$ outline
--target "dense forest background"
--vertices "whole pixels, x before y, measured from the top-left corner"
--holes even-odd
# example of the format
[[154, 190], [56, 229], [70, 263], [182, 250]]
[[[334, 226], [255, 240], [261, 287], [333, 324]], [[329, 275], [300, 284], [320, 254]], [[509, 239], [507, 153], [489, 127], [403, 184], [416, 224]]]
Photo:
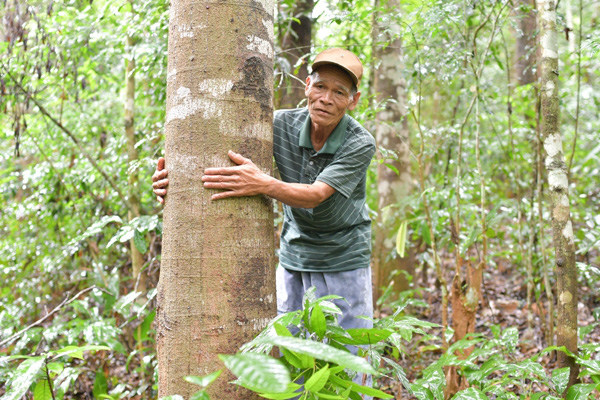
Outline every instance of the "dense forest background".
[[[557, 368], [557, 353], [545, 349], [557, 343], [557, 264], [552, 237], [552, 217], [542, 143], [538, 32], [534, 3], [526, 0], [278, 1], [275, 24], [275, 106], [284, 108], [303, 104], [296, 93], [308, 63], [324, 47], [345, 47], [359, 55], [366, 68], [359, 107], [351, 114], [377, 137], [378, 151], [368, 174], [368, 203], [375, 228], [373, 241], [379, 318], [399, 313], [438, 324], [404, 332], [401, 350], [389, 353], [399, 367], [377, 381], [379, 388], [399, 398], [442, 398], [447, 374], [459, 372], [458, 386], [472, 386], [494, 398], [560, 398], [568, 380], [568, 370]], [[154, 318], [156, 287], [160, 271], [162, 210], [150, 187], [156, 159], [163, 154], [167, 65], [168, 3], [164, 1], [86, 0], [32, 1], [4, 0], [0, 33], [0, 280], [0, 394], [3, 399], [34, 398], [157, 398]], [[568, 172], [570, 208], [577, 270], [580, 381], [575, 398], [598, 398], [600, 377], [600, 187], [599, 96], [600, 64], [600, 3], [564, 0], [557, 3], [558, 89], [562, 143]], [[456, 350], [444, 327], [476, 333], [467, 356], [450, 359]], [[469, 326], [457, 326], [464, 317]]]

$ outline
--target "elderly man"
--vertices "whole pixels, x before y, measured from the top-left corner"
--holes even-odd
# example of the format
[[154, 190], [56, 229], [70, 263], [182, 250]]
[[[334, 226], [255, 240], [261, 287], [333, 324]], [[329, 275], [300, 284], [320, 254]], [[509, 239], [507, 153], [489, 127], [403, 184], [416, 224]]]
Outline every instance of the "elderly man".
[[[339, 321], [343, 328], [364, 328], [373, 326], [371, 321], [355, 317], [362, 316], [372, 317], [372, 296], [370, 262], [370, 221], [366, 207], [366, 170], [375, 151], [373, 136], [345, 112], [355, 108], [360, 97], [358, 89], [363, 70], [360, 60], [350, 51], [335, 48], [324, 51], [317, 56], [312, 66], [312, 73], [306, 81], [307, 108], [276, 111], [274, 118], [274, 157], [282, 180], [276, 179], [264, 173], [244, 156], [230, 151], [228, 156], [238, 166], [206, 169], [202, 178], [205, 188], [224, 190], [211, 196], [213, 200], [242, 196], [267, 195], [284, 203], [284, 217], [280, 248], [280, 264], [276, 272], [278, 313], [284, 313], [301, 309], [303, 295], [308, 288], [315, 285], [317, 297], [334, 294], [344, 297], [346, 301], [336, 301], [343, 313]], [[167, 193], [167, 172], [161, 157], [153, 178], [154, 192], [162, 204]]]

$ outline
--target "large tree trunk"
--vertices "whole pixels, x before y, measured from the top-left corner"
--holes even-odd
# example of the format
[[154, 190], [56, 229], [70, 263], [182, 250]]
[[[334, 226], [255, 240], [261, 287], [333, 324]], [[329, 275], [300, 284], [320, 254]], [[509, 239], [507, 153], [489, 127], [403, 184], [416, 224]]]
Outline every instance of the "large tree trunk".
[[[178, 393], [186, 398], [199, 387], [186, 383], [182, 378], [187, 375], [202, 375], [223, 367], [216, 356], [221, 353], [235, 353], [240, 345], [252, 339], [276, 313], [274, 274], [273, 219], [271, 200], [262, 197], [228, 199], [211, 202], [211, 191], [203, 190], [201, 179], [204, 168], [232, 166], [226, 152], [230, 149], [252, 159], [258, 167], [270, 173], [272, 166], [273, 3], [268, 1], [211, 2], [207, 1], [175, 0], [171, 2], [168, 59], [166, 135], [166, 166], [169, 171], [169, 190], [164, 211], [164, 234], [161, 272], [158, 295], [157, 336], [159, 371], [159, 397]], [[255, 398], [249, 392], [227, 382], [226, 376], [210, 387], [209, 393], [213, 399], [244, 399]]]
[[[128, 34], [126, 49], [126, 91], [124, 113], [125, 136], [127, 144], [128, 160], [130, 164], [138, 160], [138, 153], [135, 147], [134, 112], [135, 94], [135, 71], [134, 38]], [[130, 238], [130, 247], [132, 267], [132, 275], [134, 282], [134, 290], [144, 292], [146, 291], [146, 283], [145, 274], [141, 273], [144, 262], [143, 256], [136, 246], [134, 238]], [[140, 205], [138, 193], [138, 177], [137, 170], [134, 169], [129, 175], [128, 180], [128, 195], [131, 208], [128, 213], [128, 218], [130, 221], [135, 218], [140, 216]], [[134, 13], [132, 0], [130, 1], [131, 13]]]
[[301, 81], [284, 75], [284, 83], [278, 91], [278, 108], [283, 109], [287, 109], [296, 108], [305, 98], [303, 81], [304, 83], [308, 75], [308, 63], [306, 59], [302, 60], [296, 75], [294, 66], [298, 63], [300, 59], [311, 52], [312, 30], [312, 12], [314, 5], [314, 0], [301, 0], [293, 3], [291, 14], [297, 20], [292, 20], [288, 30], [284, 31], [281, 38], [281, 57], [287, 60], [290, 67], [289, 73], [297, 77]]
[[[378, 101], [388, 100], [384, 110], [377, 113], [375, 130], [378, 147], [391, 151], [396, 154], [385, 158], [384, 163], [378, 165], [377, 182], [379, 198], [379, 213], [375, 229], [374, 274], [374, 301], [381, 296], [381, 288], [389, 285], [392, 279], [394, 294], [408, 289], [408, 281], [402, 271], [414, 275], [413, 262], [409, 252], [402, 258], [393, 251], [396, 242], [395, 235], [400, 223], [396, 218], [402, 211], [392, 207], [406, 197], [411, 189], [410, 155], [409, 150], [409, 134], [405, 108], [406, 98], [406, 84], [402, 76], [404, 65], [402, 61], [402, 44], [400, 36], [401, 31], [399, 22], [392, 19], [385, 24], [378, 22], [376, 26], [377, 33], [373, 44], [376, 60], [380, 62], [379, 67], [374, 73], [374, 85]], [[391, 12], [399, 10], [400, 0], [382, 0], [384, 7]]]
[[536, 78], [535, 74], [536, 46], [535, 34], [537, 27], [533, 0], [518, 0], [517, 13], [517, 23], [520, 31], [516, 36], [516, 50], [515, 55], [516, 59], [514, 63], [514, 71], [518, 85], [523, 85], [535, 82]]
[[[557, 346], [564, 346], [573, 353], [577, 353], [577, 304], [578, 300], [577, 273], [575, 258], [574, 234], [570, 217], [570, 209], [567, 168], [563, 151], [559, 122], [558, 73], [558, 49], [555, 4], [554, 0], [537, 0], [537, 7], [539, 18], [541, 57], [539, 65], [541, 80], [540, 84], [541, 96], [541, 111], [542, 117], [541, 130], [542, 140], [546, 154], [545, 164], [548, 175], [549, 193], [551, 201], [553, 240], [555, 248], [557, 279]], [[570, 373], [569, 386], [577, 382], [578, 368], [573, 358], [558, 351], [558, 367], [571, 367]]]

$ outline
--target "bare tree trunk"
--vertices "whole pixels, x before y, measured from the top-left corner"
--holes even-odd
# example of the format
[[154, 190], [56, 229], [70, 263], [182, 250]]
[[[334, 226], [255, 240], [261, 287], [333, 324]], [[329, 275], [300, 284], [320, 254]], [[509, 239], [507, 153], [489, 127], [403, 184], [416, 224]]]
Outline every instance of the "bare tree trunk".
[[[570, 214], [567, 168], [563, 151], [559, 122], [558, 71], [558, 49], [555, 4], [554, 0], [537, 0], [537, 7], [539, 18], [541, 57], [539, 64], [541, 80], [540, 84], [541, 94], [541, 112], [542, 116], [541, 133], [544, 148], [546, 153], [545, 164], [548, 175], [549, 193], [551, 202], [552, 226], [557, 270], [557, 346], [564, 346], [573, 353], [577, 353], [577, 309], [578, 295], [574, 237]], [[569, 386], [577, 382], [578, 368], [573, 357], [567, 357], [563, 352], [558, 352], [558, 367], [570, 367]]]
[[[379, 67], [374, 73], [374, 84], [378, 102], [388, 100], [384, 110], [377, 113], [375, 130], [378, 146], [394, 153], [387, 156], [382, 164], [378, 165], [377, 184], [379, 199], [379, 214], [375, 229], [374, 300], [378, 299], [381, 294], [381, 288], [389, 285], [392, 279], [394, 294], [408, 289], [408, 281], [403, 273], [397, 273], [392, 277], [393, 271], [404, 271], [414, 276], [413, 262], [410, 252], [402, 258], [393, 251], [396, 242], [395, 236], [400, 221], [395, 217], [402, 213], [392, 207], [411, 193], [411, 176], [409, 142], [409, 133], [405, 107], [406, 101], [406, 83], [401, 75], [404, 68], [402, 56], [401, 28], [399, 22], [391, 19], [384, 23], [377, 18], [376, 33], [373, 45], [376, 60], [380, 62]], [[400, 0], [383, 0], [382, 4], [386, 10], [398, 11], [400, 7]]]
[[517, 23], [520, 31], [516, 36], [516, 59], [514, 65], [514, 71], [518, 85], [524, 85], [535, 82], [536, 78], [534, 71], [536, 56], [536, 45], [535, 34], [537, 27], [533, 0], [518, 0], [517, 15]]
[[[172, 0], [170, 14], [167, 86], [166, 161], [170, 183], [164, 211], [164, 233], [161, 272], [158, 295], [157, 336], [159, 371], [159, 397], [178, 393], [187, 399], [198, 387], [183, 381], [184, 376], [205, 374], [222, 367], [217, 354], [235, 353], [242, 344], [252, 339], [276, 313], [274, 274], [273, 217], [271, 200], [261, 196], [210, 201], [212, 191], [204, 190], [200, 179], [205, 168], [231, 166], [227, 151], [232, 150], [252, 159], [263, 171], [270, 173], [272, 166], [273, 3], [268, 1], [211, 2], [207, 1]], [[210, 387], [209, 394], [214, 399], [248, 399], [256, 397], [238, 386], [229, 383], [222, 377]]]
[[293, 3], [292, 16], [299, 21], [291, 21], [289, 29], [284, 32], [281, 41], [281, 56], [286, 59], [290, 66], [290, 74], [296, 76], [299, 80], [287, 76], [283, 76], [285, 84], [278, 90], [278, 108], [283, 109], [291, 109], [295, 108], [305, 99], [303, 82], [305, 82], [308, 75], [308, 64], [307, 60], [302, 60], [296, 75], [295, 72], [295, 66], [303, 57], [311, 52], [312, 32], [312, 12], [314, 5], [314, 0], [301, 0]]
[[[129, 164], [138, 160], [138, 153], [135, 147], [134, 113], [135, 93], [135, 71], [134, 38], [128, 34], [126, 49], [126, 93], [124, 115], [125, 134], [126, 138]], [[135, 245], [134, 238], [130, 238], [130, 246], [132, 266], [132, 274], [135, 290], [145, 292], [146, 290], [146, 281], [145, 276], [142, 272], [144, 261], [143, 256]], [[133, 169], [129, 174], [128, 181], [128, 195], [131, 208], [128, 213], [128, 217], [129, 221], [140, 216], [140, 205], [138, 193], [138, 177], [137, 170]], [[133, 3], [130, 0], [131, 13], [134, 14]]]

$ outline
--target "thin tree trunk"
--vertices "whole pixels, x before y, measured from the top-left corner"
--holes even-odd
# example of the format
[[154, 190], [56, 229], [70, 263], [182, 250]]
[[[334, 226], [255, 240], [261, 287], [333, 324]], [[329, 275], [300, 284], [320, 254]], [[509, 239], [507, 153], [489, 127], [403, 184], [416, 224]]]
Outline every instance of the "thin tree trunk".
[[287, 76], [283, 77], [285, 83], [278, 91], [278, 108], [283, 109], [290, 109], [295, 108], [305, 99], [303, 82], [305, 82], [308, 75], [308, 63], [306, 59], [302, 60], [297, 72], [299, 73], [295, 74], [295, 67], [302, 58], [311, 52], [312, 32], [312, 12], [314, 5], [314, 0], [301, 0], [293, 3], [292, 16], [299, 21], [291, 21], [289, 30], [284, 33], [281, 39], [281, 56], [286, 59], [291, 68], [290, 73], [298, 79]]
[[535, 82], [536, 78], [534, 69], [536, 57], [536, 45], [535, 34], [537, 27], [533, 0], [518, 0], [517, 13], [517, 23], [520, 31], [516, 36], [516, 45], [514, 71], [518, 85], [525, 85]]
[[[385, 157], [384, 162], [378, 166], [377, 183], [379, 198], [378, 208], [379, 212], [375, 230], [374, 301], [380, 297], [382, 287], [387, 287], [393, 280], [393, 293], [398, 293], [409, 288], [405, 274], [393, 272], [404, 271], [414, 276], [414, 266], [409, 252], [402, 258], [393, 251], [395, 244], [395, 234], [399, 224], [396, 217], [402, 213], [393, 207], [411, 192], [411, 176], [408, 126], [405, 107], [406, 100], [405, 83], [402, 74], [404, 67], [402, 56], [401, 28], [399, 22], [392, 19], [385, 23], [380, 22], [378, 18], [373, 46], [376, 59], [380, 64], [374, 75], [375, 91], [379, 102], [388, 100], [384, 110], [377, 113], [375, 130], [378, 146], [396, 154]], [[400, 0], [383, 0], [382, 5], [385, 10], [398, 12], [400, 6]]]
[[[159, 397], [178, 394], [188, 398], [198, 387], [183, 381], [184, 376], [205, 374], [223, 367], [216, 355], [235, 353], [242, 344], [252, 339], [276, 313], [273, 259], [274, 253], [272, 201], [261, 196], [210, 201], [212, 191], [204, 190], [200, 179], [205, 168], [231, 166], [227, 151], [232, 150], [252, 159], [263, 171], [271, 173], [272, 162], [273, 3], [246, 0], [233, 3], [181, 0], [171, 2], [170, 16], [167, 83], [166, 160], [170, 184], [164, 212], [164, 234], [161, 273], [158, 292], [157, 337], [159, 372]], [[228, 383], [230, 376], [220, 378], [208, 390], [213, 399], [248, 399], [256, 397], [238, 386]]]
[[[574, 237], [570, 214], [567, 168], [563, 151], [559, 122], [558, 75], [558, 49], [555, 4], [554, 0], [537, 0], [537, 7], [539, 18], [541, 53], [540, 66], [541, 112], [542, 116], [541, 135], [546, 155], [545, 164], [548, 175], [549, 192], [551, 203], [552, 226], [557, 270], [557, 346], [564, 346], [573, 353], [577, 353], [577, 309], [578, 295]], [[567, 357], [563, 352], [558, 352], [558, 367], [570, 367], [569, 386], [577, 382], [578, 368], [573, 357]]]
[[[128, 34], [126, 49], [126, 93], [124, 115], [125, 134], [126, 138], [129, 165], [138, 160], [138, 153], [135, 147], [134, 113], [135, 93], [135, 71], [134, 38]], [[144, 261], [143, 256], [135, 245], [134, 238], [130, 238], [130, 245], [132, 268], [132, 275], [134, 282], [134, 287], [136, 291], [146, 292], [146, 281], [145, 276], [142, 272]], [[129, 221], [140, 216], [140, 205], [138, 193], [138, 177], [137, 170], [133, 169], [129, 174], [128, 181], [128, 195], [131, 208], [128, 212], [128, 217]], [[133, 3], [130, 0], [131, 13], [134, 14]]]

